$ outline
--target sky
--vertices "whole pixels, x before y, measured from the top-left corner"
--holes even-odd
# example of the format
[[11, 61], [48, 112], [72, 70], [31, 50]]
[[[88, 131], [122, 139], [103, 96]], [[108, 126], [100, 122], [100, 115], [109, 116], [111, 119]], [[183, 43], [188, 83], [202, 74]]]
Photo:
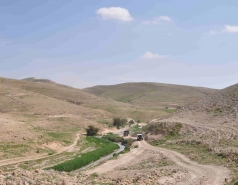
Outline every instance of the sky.
[[50, 79], [58, 83], [64, 84], [78, 88], [83, 88], [98, 85], [109, 85], [130, 82], [153, 82], [207, 87], [220, 89], [238, 83], [238, 1], [224, 0], [209, 1], [205, 0], [102, 0], [43, 0], [39, 1], [25, 0], [1, 0], [0, 5], [0, 77], [19, 79], [31, 77]]

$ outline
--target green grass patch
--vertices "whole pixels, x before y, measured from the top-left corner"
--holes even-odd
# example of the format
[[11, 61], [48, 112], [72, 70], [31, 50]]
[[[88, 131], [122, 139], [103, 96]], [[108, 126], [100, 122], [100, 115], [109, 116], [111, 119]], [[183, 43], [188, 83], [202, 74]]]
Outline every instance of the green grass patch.
[[176, 111], [178, 109], [164, 109], [164, 111], [168, 113], [172, 113]]
[[170, 123], [170, 124], [165, 122], [162, 122], [154, 124], [149, 124], [142, 128], [144, 129], [141, 129], [145, 132], [149, 132], [156, 135], [159, 134], [160, 134], [164, 136], [175, 136], [179, 135], [179, 133], [182, 127], [181, 123]]
[[86, 136], [86, 140], [90, 143], [94, 143], [98, 148], [96, 150], [88, 152], [88, 153], [81, 154], [81, 156], [75, 158], [75, 159], [64, 162], [59, 164], [52, 167], [52, 169], [59, 171], [63, 171], [70, 172], [78, 169], [100, 159], [100, 158], [109, 154], [113, 152], [114, 150], [119, 148], [119, 146], [117, 144], [113, 143], [108, 140], [103, 138], [87, 137]]
[[137, 125], [133, 126], [132, 125], [129, 129], [130, 131], [134, 133], [141, 132], [142, 131], [142, 127], [141, 127]]
[[110, 140], [108, 141], [117, 142], [122, 142], [123, 141], [123, 137], [121, 137], [116, 134], [111, 133], [107, 133], [109, 134], [103, 136], [103, 138]]
[[[0, 157], [0, 159], [5, 159], [17, 157], [22, 157], [28, 152], [33, 151], [37, 151], [37, 149], [35, 149], [30, 146], [23, 144], [0, 144], [0, 152], [3, 153]], [[43, 152], [43, 150], [40, 150], [40, 152]]]
[[221, 156], [219, 156], [215, 154], [210, 151], [208, 146], [203, 144], [195, 145], [186, 143], [172, 144], [167, 144], [169, 143], [163, 144], [166, 142], [164, 141], [160, 141], [158, 142], [154, 142], [152, 143], [153, 145], [169, 149], [177, 151], [187, 156], [192, 160], [202, 164], [212, 164], [223, 165], [227, 164], [227, 160]]
[[47, 135], [59, 141], [61, 141], [68, 145], [69, 144], [71, 143], [72, 137], [71, 138], [72, 134], [70, 133], [66, 133], [58, 132], [60, 133], [56, 132], [47, 132]]
[[103, 120], [97, 120], [98, 123], [106, 125], [109, 127], [113, 127], [112, 122], [113, 121]]

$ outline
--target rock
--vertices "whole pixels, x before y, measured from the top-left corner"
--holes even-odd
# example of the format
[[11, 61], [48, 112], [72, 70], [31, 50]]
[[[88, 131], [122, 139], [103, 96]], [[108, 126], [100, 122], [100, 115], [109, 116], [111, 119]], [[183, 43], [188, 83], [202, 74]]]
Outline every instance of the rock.
[[25, 171], [24, 173], [23, 171], [22, 176], [29, 178], [29, 176]]
[[29, 185], [29, 183], [25, 181], [24, 181], [23, 185]]

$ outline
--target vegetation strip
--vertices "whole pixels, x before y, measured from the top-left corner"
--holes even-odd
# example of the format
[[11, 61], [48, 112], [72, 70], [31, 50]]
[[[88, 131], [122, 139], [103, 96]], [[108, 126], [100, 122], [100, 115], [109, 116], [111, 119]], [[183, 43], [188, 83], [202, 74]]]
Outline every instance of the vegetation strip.
[[81, 156], [80, 157], [76, 157], [75, 159], [64, 162], [59, 164], [52, 167], [52, 169], [59, 171], [63, 171], [70, 172], [76, 170], [89, 164], [92, 162], [99, 160], [100, 158], [105, 156], [113, 152], [114, 150], [119, 148], [120, 147], [116, 144], [106, 139], [100, 138], [91, 137], [87, 137], [86, 140], [91, 143], [95, 143], [98, 148], [99, 146], [99, 148], [93, 151], [87, 153], [81, 154]]

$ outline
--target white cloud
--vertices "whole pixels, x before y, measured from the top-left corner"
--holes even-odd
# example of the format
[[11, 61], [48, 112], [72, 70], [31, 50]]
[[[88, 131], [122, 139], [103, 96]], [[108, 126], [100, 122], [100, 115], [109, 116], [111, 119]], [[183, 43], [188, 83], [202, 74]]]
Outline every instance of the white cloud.
[[159, 59], [163, 59], [167, 57], [163, 55], [154, 54], [150, 52], [147, 51], [141, 58], [143, 59], [150, 60]]
[[224, 28], [223, 32], [234, 33], [238, 33], [238, 26], [225, 25], [225, 30]]
[[101, 8], [96, 11], [96, 13], [102, 17], [102, 19], [106, 20], [115, 19], [113, 20], [118, 20], [126, 22], [132, 21], [135, 20], [131, 16], [128, 10], [124, 8], [118, 7], [108, 7], [110, 8], [103, 7], [105, 8]]
[[152, 25], [156, 25], [161, 23], [164, 22], [172, 22], [172, 19], [170, 17], [166, 16], [160, 16], [156, 18], [154, 18], [151, 20], [143, 21], [144, 24]]
[[160, 21], [172, 22], [172, 19], [170, 17], [166, 16], [161, 16], [159, 17], [155, 20]]
[[234, 26], [230, 25], [225, 25], [223, 30], [218, 31], [216, 30], [212, 30], [210, 31], [210, 35], [215, 35], [219, 33], [238, 33], [238, 26], [232, 25]]

